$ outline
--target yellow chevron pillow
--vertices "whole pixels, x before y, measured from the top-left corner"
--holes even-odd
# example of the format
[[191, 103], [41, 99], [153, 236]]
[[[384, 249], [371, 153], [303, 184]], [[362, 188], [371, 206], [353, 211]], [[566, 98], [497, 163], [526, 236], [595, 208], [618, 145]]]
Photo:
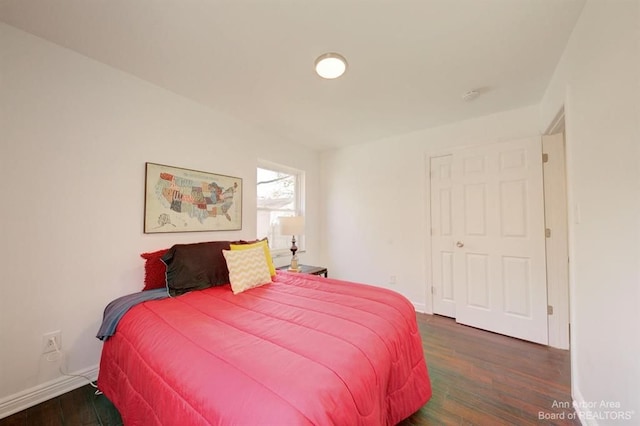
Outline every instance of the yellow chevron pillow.
[[267, 238], [265, 238], [254, 243], [244, 244], [231, 244], [230, 247], [231, 250], [245, 250], [257, 247], [263, 247], [264, 253], [266, 260], [271, 276], [276, 276], [276, 270], [272, 260]]
[[255, 247], [255, 248], [240, 250], [221, 250], [226, 261], [232, 290], [235, 295], [252, 288], [260, 286], [271, 282], [271, 276], [267, 264], [263, 247]]

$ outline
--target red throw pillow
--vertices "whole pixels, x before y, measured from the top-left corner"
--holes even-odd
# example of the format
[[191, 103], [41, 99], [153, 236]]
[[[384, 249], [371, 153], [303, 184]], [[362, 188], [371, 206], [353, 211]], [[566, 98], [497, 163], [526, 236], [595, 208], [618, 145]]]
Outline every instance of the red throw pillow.
[[170, 249], [162, 249], [154, 252], [142, 253], [140, 256], [145, 259], [145, 274], [143, 291], [154, 289], [166, 287], [166, 265], [162, 262], [161, 257]]

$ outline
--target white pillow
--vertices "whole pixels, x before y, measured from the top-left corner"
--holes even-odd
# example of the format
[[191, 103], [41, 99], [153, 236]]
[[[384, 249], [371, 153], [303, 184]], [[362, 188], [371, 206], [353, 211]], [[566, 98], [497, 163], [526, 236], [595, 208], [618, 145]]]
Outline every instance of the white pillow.
[[222, 251], [226, 261], [229, 272], [229, 276], [232, 290], [235, 295], [249, 289], [263, 285], [271, 282], [271, 275], [267, 263], [263, 247], [260, 246], [255, 248], [244, 250], [224, 250]]

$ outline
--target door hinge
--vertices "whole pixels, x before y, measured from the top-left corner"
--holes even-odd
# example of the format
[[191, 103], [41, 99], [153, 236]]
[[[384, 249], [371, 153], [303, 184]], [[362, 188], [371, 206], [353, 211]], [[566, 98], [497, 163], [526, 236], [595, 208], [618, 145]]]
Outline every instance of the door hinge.
[[547, 163], [549, 161], [549, 157], [547, 153], [543, 153], [542, 156], [542, 161], [543, 163]]
[[547, 307], [547, 311], [548, 315], [553, 315], [553, 307], [552, 305], [548, 305]]
[[436, 288], [437, 287], [433, 286], [431, 288], [431, 293], [435, 295], [437, 293]]
[[546, 238], [550, 238], [551, 236], [551, 230], [550, 228], [546, 228], [545, 231], [545, 236]]

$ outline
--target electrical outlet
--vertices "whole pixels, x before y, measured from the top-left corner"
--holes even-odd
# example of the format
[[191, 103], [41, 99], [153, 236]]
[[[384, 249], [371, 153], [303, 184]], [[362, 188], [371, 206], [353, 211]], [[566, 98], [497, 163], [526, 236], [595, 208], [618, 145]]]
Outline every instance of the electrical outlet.
[[[51, 332], [47, 333], [42, 336], [42, 354], [47, 354], [53, 352], [57, 350], [62, 350], [61, 335], [61, 330]], [[55, 344], [52, 342], [55, 341]]]
[[391, 285], [395, 285], [396, 283], [396, 276], [394, 275], [390, 275], [389, 280], [389, 284]]

